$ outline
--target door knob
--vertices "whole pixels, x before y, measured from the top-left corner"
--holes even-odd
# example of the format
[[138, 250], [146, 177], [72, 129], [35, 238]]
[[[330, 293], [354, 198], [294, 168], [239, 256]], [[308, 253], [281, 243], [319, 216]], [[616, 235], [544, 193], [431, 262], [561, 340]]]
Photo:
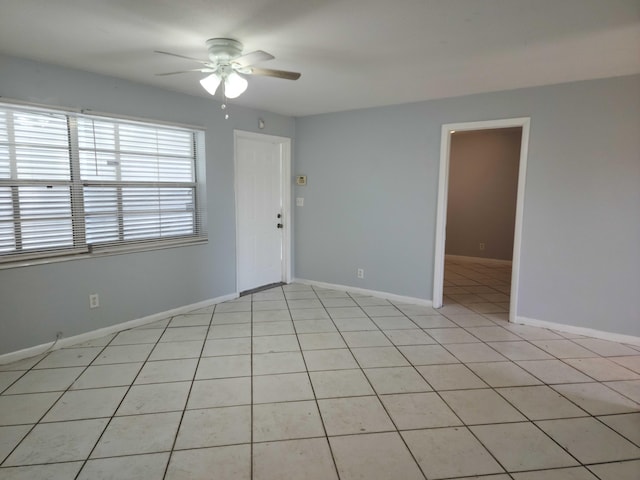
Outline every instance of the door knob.
[[277, 215], [278, 220], [279, 219], [281, 218], [281, 214], [279, 212]]
[[277, 226], [278, 229], [282, 229], [283, 228], [283, 224], [282, 223], [278, 223]]

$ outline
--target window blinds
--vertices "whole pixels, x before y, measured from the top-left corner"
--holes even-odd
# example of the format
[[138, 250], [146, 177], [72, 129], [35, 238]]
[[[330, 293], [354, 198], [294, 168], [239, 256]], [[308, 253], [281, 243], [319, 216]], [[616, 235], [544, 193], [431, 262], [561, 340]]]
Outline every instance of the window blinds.
[[204, 187], [197, 176], [201, 159], [202, 132], [189, 129], [48, 110], [0, 105], [0, 262], [37, 257], [105, 250], [154, 247], [166, 244], [192, 242], [206, 239], [204, 216]]

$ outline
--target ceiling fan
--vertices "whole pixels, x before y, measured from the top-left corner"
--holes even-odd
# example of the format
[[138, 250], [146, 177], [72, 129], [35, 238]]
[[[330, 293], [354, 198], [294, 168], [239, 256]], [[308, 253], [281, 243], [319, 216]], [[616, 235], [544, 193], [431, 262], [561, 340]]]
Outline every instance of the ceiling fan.
[[209, 73], [210, 75], [200, 80], [201, 86], [213, 96], [221, 83], [224, 89], [225, 98], [236, 98], [246, 90], [248, 84], [247, 79], [242, 75], [259, 75], [291, 80], [296, 80], [301, 77], [300, 73], [287, 71], [261, 68], [253, 66], [258, 63], [274, 59], [274, 56], [261, 50], [255, 51], [242, 55], [243, 45], [237, 40], [225, 38], [213, 38], [206, 41], [209, 59], [206, 61], [169, 52], [161, 51], [154, 51], [157, 53], [182, 58], [200, 63], [202, 67], [188, 70], [155, 74], [162, 76], [193, 72]]

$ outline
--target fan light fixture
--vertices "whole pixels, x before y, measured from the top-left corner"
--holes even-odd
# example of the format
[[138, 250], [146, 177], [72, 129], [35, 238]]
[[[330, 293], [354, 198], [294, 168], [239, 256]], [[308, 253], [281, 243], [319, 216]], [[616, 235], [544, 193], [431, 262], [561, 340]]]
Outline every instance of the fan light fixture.
[[236, 98], [244, 92], [247, 88], [248, 83], [247, 80], [237, 73], [233, 72], [224, 80], [225, 96], [228, 98]]
[[[257, 63], [274, 59], [274, 56], [261, 50], [250, 52], [243, 55], [243, 44], [234, 39], [224, 38], [212, 38], [206, 41], [209, 60], [203, 60], [169, 52], [161, 51], [156, 51], [156, 53], [193, 61], [201, 64], [200, 68], [156, 74], [161, 76], [172, 75], [190, 72], [198, 72], [207, 73], [208, 76], [200, 80], [202, 87], [213, 96], [222, 83], [225, 100], [220, 109], [226, 109], [226, 98], [233, 99], [241, 95], [247, 88], [249, 82], [242, 75], [254, 75], [272, 77], [291, 80], [297, 80], [302, 74], [295, 72], [253, 67]], [[225, 113], [225, 119], [229, 118], [229, 114]]]
[[224, 86], [224, 93], [225, 97], [233, 99], [241, 95], [247, 88], [248, 84], [247, 80], [237, 73], [235, 72], [228, 73], [224, 72], [221, 74], [216, 72], [199, 81], [203, 87], [209, 94], [214, 95], [222, 82]]
[[221, 82], [221, 78], [216, 74], [214, 73], [200, 80], [202, 86], [210, 95], [215, 95], [218, 87]]

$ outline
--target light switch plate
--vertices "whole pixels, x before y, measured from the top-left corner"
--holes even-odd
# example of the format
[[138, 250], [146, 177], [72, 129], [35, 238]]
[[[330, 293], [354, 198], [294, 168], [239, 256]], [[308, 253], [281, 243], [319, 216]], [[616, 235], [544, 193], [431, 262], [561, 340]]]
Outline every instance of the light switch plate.
[[297, 197], [296, 200], [296, 206], [300, 207], [304, 206], [304, 198], [302, 197]]

